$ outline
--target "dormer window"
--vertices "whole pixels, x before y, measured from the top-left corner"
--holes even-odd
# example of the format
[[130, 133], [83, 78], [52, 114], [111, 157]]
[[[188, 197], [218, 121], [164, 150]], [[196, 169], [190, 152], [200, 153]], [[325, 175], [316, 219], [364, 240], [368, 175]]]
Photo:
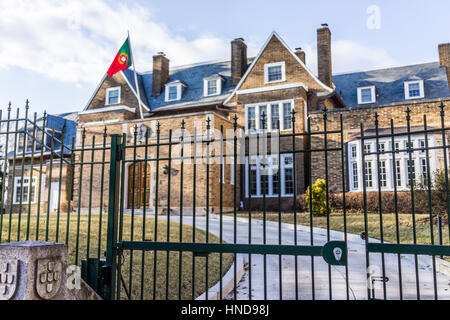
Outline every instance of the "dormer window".
[[219, 74], [217, 74], [207, 78], [202, 79], [204, 80], [203, 88], [204, 86], [204, 96], [211, 96], [220, 95], [222, 90], [222, 84], [224, 80]]
[[269, 83], [282, 82], [286, 80], [285, 69], [285, 62], [278, 62], [276, 63], [267, 64], [264, 66], [264, 70], [265, 82], [267, 85]]
[[405, 82], [405, 99], [417, 99], [424, 98], [424, 85], [423, 80], [419, 80], [415, 81], [411, 81]]
[[166, 84], [165, 97], [165, 101], [168, 102], [181, 100], [182, 96], [183, 89], [185, 86], [185, 84], [178, 80], [173, 82]]
[[376, 101], [375, 86], [370, 86], [366, 87], [362, 87], [358, 88], [357, 94], [358, 98], [358, 104], [366, 104], [375, 103]]
[[113, 105], [118, 104], [120, 103], [120, 99], [121, 87], [115, 87], [111, 88], [107, 88], [106, 91], [106, 98], [105, 105]]

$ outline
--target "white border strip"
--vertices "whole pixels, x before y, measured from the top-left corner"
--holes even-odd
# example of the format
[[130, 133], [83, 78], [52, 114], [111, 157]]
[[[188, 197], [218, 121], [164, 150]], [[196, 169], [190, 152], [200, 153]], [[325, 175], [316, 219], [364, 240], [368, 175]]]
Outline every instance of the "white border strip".
[[297, 83], [288, 84], [273, 86], [267, 87], [263, 87], [248, 89], [243, 90], [239, 90], [235, 93], [239, 95], [255, 93], [271, 91], [278, 90], [295, 88], [300, 87], [304, 87], [308, 92], [308, 87], [306, 86], [301, 82]]
[[132, 108], [124, 105], [120, 105], [118, 106], [108, 107], [96, 109], [88, 110], [78, 113], [81, 115], [98, 113], [114, 111], [125, 110], [130, 112], [135, 113], [136, 109], [137, 108]]

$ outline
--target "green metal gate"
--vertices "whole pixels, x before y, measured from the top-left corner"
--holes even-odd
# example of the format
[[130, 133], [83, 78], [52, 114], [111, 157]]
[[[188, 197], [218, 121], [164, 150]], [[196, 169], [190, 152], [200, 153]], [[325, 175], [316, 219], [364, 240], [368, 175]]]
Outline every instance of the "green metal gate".
[[[392, 120], [389, 128], [379, 128], [379, 116], [374, 113], [374, 125], [361, 124], [359, 138], [360, 156], [350, 161], [353, 151], [343, 125], [342, 113], [338, 124], [328, 120], [329, 111], [324, 110], [319, 129], [307, 119], [305, 132], [296, 132], [296, 116], [293, 112], [289, 132], [267, 132], [264, 114], [260, 133], [246, 135], [234, 117], [232, 135], [225, 137], [223, 125], [218, 135], [212, 135], [210, 118], [205, 120], [206, 132], [187, 133], [185, 120], [163, 133], [159, 123], [155, 132], [146, 131], [141, 136], [137, 126], [132, 135], [109, 135], [106, 127], [100, 133], [82, 127], [68, 142], [67, 128], [46, 125], [51, 116], [29, 119], [27, 102], [24, 116], [11, 114], [11, 107], [0, 113], [1, 176], [0, 219], [0, 242], [32, 240], [63, 242], [69, 245], [69, 262], [81, 267], [83, 278], [106, 299], [238, 299], [313, 299], [448, 299], [448, 259], [450, 252], [448, 161], [448, 129], [443, 104], [439, 116], [440, 126], [429, 127], [425, 115], [422, 127], [412, 126], [409, 108], [406, 113], [406, 129], [398, 131]], [[322, 195], [313, 190], [310, 198], [299, 185], [311, 186], [318, 176], [325, 181]], [[438, 153], [442, 155], [443, 168], [440, 177], [431, 175], [431, 158]], [[356, 214], [353, 207], [359, 192], [347, 192], [357, 181], [361, 187], [362, 206]], [[266, 154], [263, 149], [276, 139], [283, 146], [279, 152]], [[393, 192], [385, 191], [387, 166], [391, 167]], [[353, 168], [363, 176], [355, 181]], [[398, 139], [404, 139], [405, 145], [396, 145]], [[420, 170], [421, 185], [415, 183]], [[197, 153], [197, 147], [202, 147], [207, 152]], [[331, 187], [338, 180], [340, 190]], [[430, 146], [429, 141], [441, 141]]]

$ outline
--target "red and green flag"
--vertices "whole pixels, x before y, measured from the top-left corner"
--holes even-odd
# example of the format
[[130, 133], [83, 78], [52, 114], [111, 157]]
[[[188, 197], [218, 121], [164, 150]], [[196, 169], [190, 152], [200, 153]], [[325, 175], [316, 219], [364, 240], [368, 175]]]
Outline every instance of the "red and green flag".
[[131, 66], [132, 62], [131, 52], [129, 43], [129, 39], [128, 37], [118, 52], [116, 56], [107, 73], [109, 77], [113, 77], [113, 75], [120, 71], [127, 69]]

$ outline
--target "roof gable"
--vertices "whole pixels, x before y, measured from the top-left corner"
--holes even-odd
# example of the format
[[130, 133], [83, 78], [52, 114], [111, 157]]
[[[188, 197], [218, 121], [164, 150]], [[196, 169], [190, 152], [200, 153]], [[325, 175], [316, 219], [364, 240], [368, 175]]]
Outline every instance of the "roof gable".
[[[301, 82], [313, 89], [320, 91], [333, 92], [333, 89], [327, 86], [318, 79], [306, 66], [303, 62], [287, 45], [275, 31], [273, 31], [252, 63], [236, 87], [232, 94], [225, 102], [227, 104], [238, 90], [244, 90], [257, 87], [268, 87], [283, 84], [289, 84]], [[269, 63], [281, 62], [286, 61], [286, 81], [273, 84], [268, 84], [264, 83], [264, 64]]]

